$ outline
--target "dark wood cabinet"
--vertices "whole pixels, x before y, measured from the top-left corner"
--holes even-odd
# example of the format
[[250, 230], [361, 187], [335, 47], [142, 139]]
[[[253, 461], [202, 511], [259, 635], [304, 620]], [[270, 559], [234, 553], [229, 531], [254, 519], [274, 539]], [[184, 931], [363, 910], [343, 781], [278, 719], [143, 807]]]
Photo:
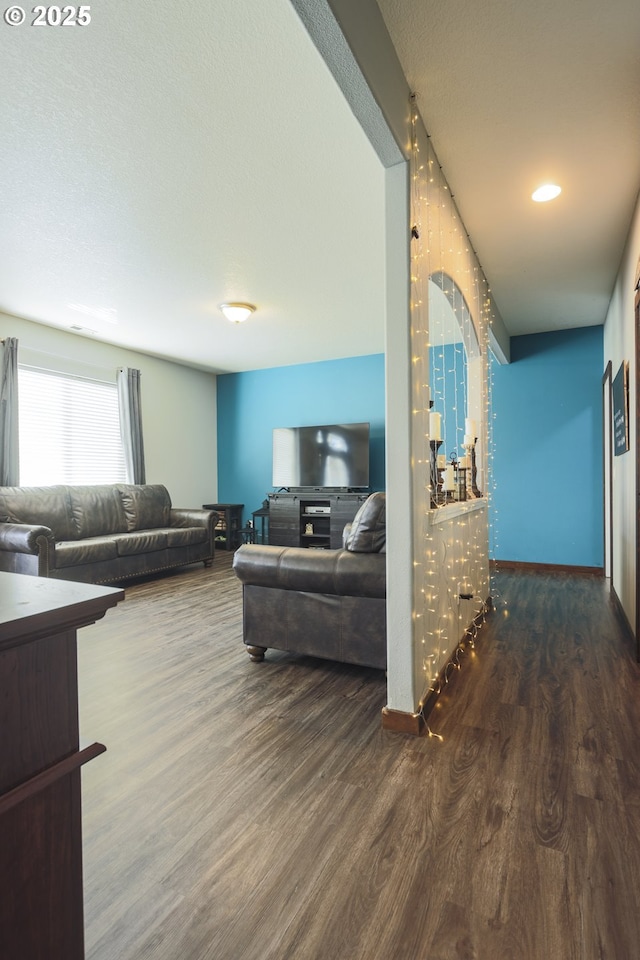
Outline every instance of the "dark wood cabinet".
[[300, 546], [300, 503], [298, 498], [288, 494], [277, 494], [269, 496], [269, 544], [287, 546]]
[[277, 493], [269, 496], [269, 543], [284, 546], [301, 546], [311, 548], [336, 549], [341, 547], [344, 526], [354, 518], [360, 506], [368, 497], [368, 493], [315, 493]]
[[80, 750], [78, 721], [76, 629], [102, 618], [107, 610], [125, 596], [120, 589], [0, 572], [0, 787], [0, 954], [4, 960], [83, 960], [84, 952], [80, 767], [107, 748], [97, 742]]

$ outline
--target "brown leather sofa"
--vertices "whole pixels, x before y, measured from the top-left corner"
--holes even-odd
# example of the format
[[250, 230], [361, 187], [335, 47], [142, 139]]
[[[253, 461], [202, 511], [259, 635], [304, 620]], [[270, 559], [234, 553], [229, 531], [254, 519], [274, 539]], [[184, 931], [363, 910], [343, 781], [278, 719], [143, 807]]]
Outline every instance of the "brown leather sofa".
[[352, 524], [345, 527], [345, 547], [338, 550], [324, 550], [251, 544], [241, 546], [234, 555], [233, 569], [243, 584], [243, 639], [252, 661], [262, 661], [268, 647], [382, 669], [386, 669], [386, 597], [385, 494], [377, 493], [371, 495], [358, 512]]
[[89, 486], [58, 485], [46, 487], [0, 487], [0, 570], [91, 583], [107, 583], [147, 574], [198, 561], [212, 562], [214, 555], [214, 530], [218, 515], [213, 510], [173, 508], [167, 488], [159, 484], [110, 484]]

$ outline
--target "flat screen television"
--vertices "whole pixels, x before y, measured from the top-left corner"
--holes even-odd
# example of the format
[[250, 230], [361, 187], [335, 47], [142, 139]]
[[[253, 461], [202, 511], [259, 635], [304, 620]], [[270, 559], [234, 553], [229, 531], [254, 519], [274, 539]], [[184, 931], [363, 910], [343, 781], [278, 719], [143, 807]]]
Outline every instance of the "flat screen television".
[[369, 423], [349, 423], [324, 425], [278, 428], [273, 429], [273, 486], [277, 488], [322, 489], [356, 489], [369, 488]]

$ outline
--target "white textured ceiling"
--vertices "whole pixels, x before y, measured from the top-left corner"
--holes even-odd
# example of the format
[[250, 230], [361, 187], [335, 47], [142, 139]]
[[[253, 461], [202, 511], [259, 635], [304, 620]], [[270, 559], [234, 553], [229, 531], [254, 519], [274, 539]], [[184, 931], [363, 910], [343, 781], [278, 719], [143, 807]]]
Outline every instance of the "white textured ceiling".
[[[603, 323], [640, 184], [640, 3], [636, 0], [485, 0], [379, 0], [378, 4], [459, 209], [507, 329], [512, 335]], [[549, 180], [564, 188], [558, 201], [538, 205], [529, 199], [534, 188]]]
[[[91, 6], [92, 22], [83, 28], [8, 26], [0, 21], [1, 159], [0, 311], [54, 325], [92, 327], [99, 338], [223, 372], [376, 352], [384, 350], [384, 169], [288, 0], [191, 0], [102, 1]], [[258, 305], [253, 319], [233, 326], [219, 313], [218, 303], [243, 299]], [[68, 303], [112, 312], [107, 319], [75, 312]]]
[[[102, 339], [217, 371], [233, 371], [382, 351], [384, 347], [384, 170], [288, 0], [139, 0], [103, 0], [91, 6], [92, 24], [74, 28], [0, 25], [0, 164], [0, 311], [58, 326], [84, 325]], [[380, 0], [380, 8], [508, 330], [514, 334], [603, 322], [640, 180], [640, 57], [640, 3], [636, 0], [539, 0], [535, 4], [503, 0]], [[259, 312], [247, 324], [232, 327], [218, 312], [219, 302], [238, 299], [256, 303]], [[554, 204], [536, 206], [528, 199], [532, 189], [545, 178], [560, 181], [564, 192]], [[69, 303], [110, 311], [117, 322], [72, 311]]]

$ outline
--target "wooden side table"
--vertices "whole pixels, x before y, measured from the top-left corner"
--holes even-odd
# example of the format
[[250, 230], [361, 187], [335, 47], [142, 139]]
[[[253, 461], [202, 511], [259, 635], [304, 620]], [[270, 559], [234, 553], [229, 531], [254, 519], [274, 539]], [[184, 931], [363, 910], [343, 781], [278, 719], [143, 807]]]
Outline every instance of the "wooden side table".
[[242, 526], [242, 513], [244, 504], [224, 503], [208, 503], [202, 505], [204, 509], [217, 511], [220, 515], [215, 531], [215, 544], [227, 550], [234, 550], [239, 544], [239, 532]]

